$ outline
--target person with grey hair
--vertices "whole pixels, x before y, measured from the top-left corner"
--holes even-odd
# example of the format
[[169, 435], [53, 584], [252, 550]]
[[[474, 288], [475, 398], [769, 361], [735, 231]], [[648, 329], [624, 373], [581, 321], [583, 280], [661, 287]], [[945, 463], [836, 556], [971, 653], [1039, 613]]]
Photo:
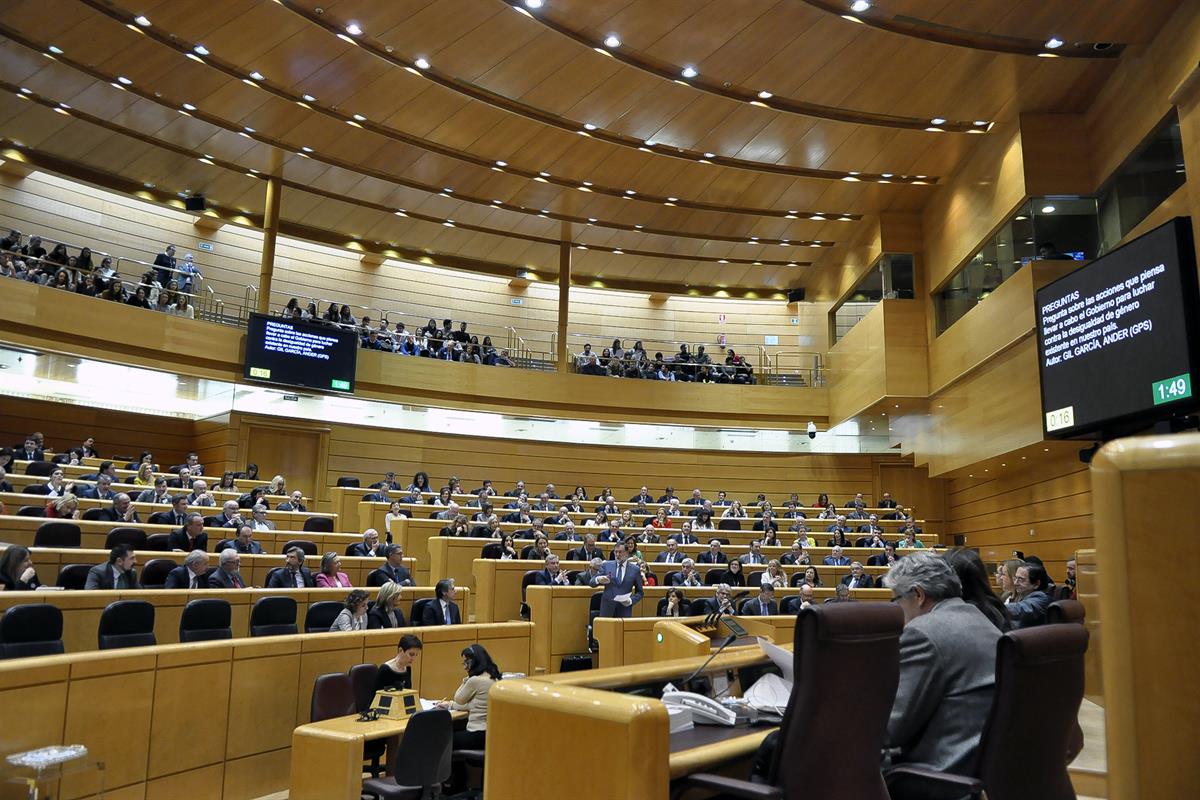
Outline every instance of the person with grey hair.
[[190, 512], [187, 516], [183, 525], [180, 529], [171, 532], [168, 541], [168, 546], [171, 550], [187, 552], [195, 550], [207, 551], [207, 535], [203, 516], [196, 512]]
[[218, 569], [209, 575], [208, 582], [209, 588], [220, 589], [241, 589], [247, 587], [240, 574], [240, 554], [236, 549], [228, 548], [221, 551], [218, 557]]
[[271, 531], [276, 529], [275, 524], [266, 518], [267, 508], [263, 505], [257, 504], [251, 508], [252, 519], [245, 524], [257, 531]]
[[680, 571], [672, 575], [671, 584], [675, 586], [698, 587], [703, 585], [702, 579], [695, 568], [695, 563], [692, 558], [688, 557], [683, 559]]
[[136, 524], [141, 522], [137, 511], [133, 505], [130, 496], [125, 493], [118, 493], [113, 500], [112, 509], [113, 521]]
[[382, 549], [380, 545], [379, 535], [377, 530], [373, 528], [369, 528], [362, 534], [362, 541], [354, 544], [350, 549], [348, 555], [356, 557], [377, 557], [383, 555]]
[[603, 563], [603, 559], [599, 557], [595, 557], [588, 562], [588, 566], [577, 574], [575, 580], [574, 585], [579, 586], [592, 586], [592, 580], [600, 574]]
[[164, 589], [203, 589], [208, 587], [207, 578], [209, 567], [209, 556], [204, 550], [196, 549], [188, 553], [181, 565], [176, 567], [169, 572], [165, 580]]
[[960, 775], [975, 776], [980, 739], [990, 711], [995, 687], [996, 650], [1000, 632], [976, 606], [963, 602], [960, 579], [946, 559], [929, 552], [915, 552], [894, 563], [882, 581], [904, 613], [905, 625], [900, 641], [900, 680], [884, 739], [893, 765], [903, 763]]

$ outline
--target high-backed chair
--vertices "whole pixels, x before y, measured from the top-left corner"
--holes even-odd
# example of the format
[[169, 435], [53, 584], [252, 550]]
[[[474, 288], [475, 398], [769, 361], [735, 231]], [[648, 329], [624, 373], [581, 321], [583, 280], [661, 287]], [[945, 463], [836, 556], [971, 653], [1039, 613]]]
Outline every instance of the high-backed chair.
[[721, 518], [718, 523], [718, 530], [733, 530], [740, 531], [741, 527], [740, 520], [737, 518], [730, 517], [732, 518]]
[[1054, 601], [1047, 607], [1046, 618], [1046, 624], [1059, 624], [1066, 623], [1083, 624], [1085, 620], [1085, 608], [1080, 601], [1069, 599]]
[[332, 519], [325, 517], [309, 517], [304, 520], [302, 530], [308, 532], [321, 532], [330, 533], [334, 531], [334, 527]]
[[[826, 800], [890, 800], [879, 767], [880, 753], [899, 678], [899, 640], [904, 623], [902, 610], [894, 604], [864, 603], [808, 607], [797, 616], [794, 638], [794, 688], [787, 707], [764, 785], [711, 773], [685, 777], [683, 786], [722, 792], [722, 796], [767, 799], [817, 796]], [[856, 687], [850, 705], [845, 695], [827, 690], [833, 684]]]
[[954, 775], [902, 765], [889, 769], [886, 778], [893, 800], [938, 800], [967, 797], [979, 798], [985, 790], [989, 800], [1027, 800], [1033, 796], [1043, 800], [1076, 800], [1067, 768], [1070, 742], [1074, 735], [1084, 687], [1084, 657], [1089, 643], [1086, 627], [1072, 623], [1040, 626], [1009, 632], [998, 641], [996, 663], [996, 686], [991, 711], [981, 739], [978, 778]]
[[58, 466], [51, 461], [34, 461], [27, 464], [25, 470], [26, 475], [41, 477], [49, 477]]
[[149, 560], [142, 568], [140, 578], [142, 588], [151, 589], [164, 589], [167, 574], [180, 564], [170, 559], [160, 559]]
[[536, 585], [538, 573], [542, 570], [528, 570], [523, 574], [521, 584], [521, 598], [522, 602], [525, 602], [527, 593], [527, 588], [532, 585]]
[[356, 488], [360, 487], [360, 479], [355, 476], [339, 476], [336, 481], [336, 486], [341, 487], [347, 487]]
[[107, 534], [104, 548], [110, 549], [120, 544], [126, 544], [137, 550], [146, 550], [147, 536], [145, 531], [139, 529], [127, 527], [115, 527]]
[[168, 525], [173, 524], [174, 518], [173, 512], [169, 511], [157, 511], [150, 514], [146, 520], [148, 524], [153, 524], [157, 525], [164, 524]]
[[49, 604], [24, 604], [10, 607], [0, 619], [0, 658], [6, 659], [59, 654], [64, 653], [62, 611], [56, 606]]
[[115, 522], [115, 516], [109, 508], [90, 508], [83, 511], [81, 518], [86, 521]]
[[156, 533], [148, 535], [144, 549], [152, 551], [169, 552], [171, 549], [169, 544], [170, 534], [164, 533]]
[[794, 595], [783, 598], [780, 607], [780, 614], [798, 614], [802, 600], [798, 595]]
[[266, 596], [256, 601], [252, 609], [250, 621], [250, 633], [251, 637], [295, 634], [298, 632], [296, 623], [297, 613], [297, 604], [293, 598], [284, 596]]
[[[369, 662], [352, 666], [347, 673], [351, 682], [356, 712], [360, 713], [369, 708], [376, 692], [375, 688], [378, 672], [378, 666]], [[363, 758], [372, 777], [378, 777], [385, 771], [380, 761], [386, 751], [387, 739], [364, 741]]]
[[281, 548], [281, 552], [285, 553], [293, 547], [298, 547], [308, 556], [314, 556], [318, 554], [318, 550], [317, 546], [314, 542], [307, 540], [290, 540]]
[[689, 614], [693, 616], [699, 616], [706, 615], [715, 611], [715, 607], [711, 598], [705, 598], [701, 597], [690, 601], [689, 610]]
[[156, 645], [154, 630], [155, 609], [151, 603], [137, 600], [123, 600], [112, 603], [105, 608], [101, 615], [98, 628], [98, 641], [100, 650]]
[[725, 569], [715, 565], [705, 573], [704, 580], [704, 585], [711, 586], [721, 583], [725, 576]]
[[593, 634], [594, 621], [599, 615], [600, 608], [603, 591], [598, 591], [593, 593], [589, 601], [588, 623], [586, 631], [589, 648], [589, 652], [596, 653], [599, 649], [599, 645]]
[[746, 586], [752, 588], [756, 588], [760, 586], [762, 582], [763, 570], [756, 570], [758, 571], [749, 572], [746, 577]]
[[67, 590], [81, 590], [85, 588], [88, 573], [93, 565], [89, 564], [66, 564], [61, 567], [57, 576], [56, 585]]
[[491, 542], [483, 546], [480, 557], [487, 559], [501, 559], [503, 552], [503, 544], [500, 542]]
[[444, 709], [435, 709], [417, 713], [408, 720], [404, 735], [389, 766], [390, 777], [379, 779], [373, 778], [363, 782], [362, 793], [381, 800], [417, 800], [431, 795], [443, 783], [449, 779], [451, 770], [452, 726], [450, 712]]
[[45, 517], [45, 509], [41, 506], [29, 506], [27, 505], [19, 507], [16, 513], [16, 516], [36, 517]]
[[228, 601], [216, 598], [193, 599], [185, 606], [181, 615], [179, 637], [181, 643], [188, 642], [232, 639], [231, 620], [231, 608]]
[[414, 600], [409, 618], [410, 625], [419, 626], [422, 624], [423, 615], [425, 607], [430, 603], [435, 602], [436, 598], [421, 598]]
[[318, 676], [314, 683], [310, 706], [310, 721], [314, 722], [355, 713], [355, 698], [350, 677], [345, 673], [326, 673]]
[[33, 543], [33, 547], [56, 548], [79, 548], [81, 544], [81, 530], [78, 524], [67, 521], [53, 520], [42, 523], [35, 532]]
[[309, 604], [305, 614], [304, 633], [328, 632], [345, 605], [342, 601], [320, 601]]

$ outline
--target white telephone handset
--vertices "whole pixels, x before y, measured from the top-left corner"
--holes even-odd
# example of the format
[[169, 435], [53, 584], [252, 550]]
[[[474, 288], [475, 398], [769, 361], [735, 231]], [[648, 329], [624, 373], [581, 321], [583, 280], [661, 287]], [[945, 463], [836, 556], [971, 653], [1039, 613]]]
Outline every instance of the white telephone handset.
[[664, 691], [661, 701], [668, 706], [680, 706], [690, 710], [696, 723], [732, 726], [736, 723], [736, 715], [734, 711], [727, 708], [717, 701], [696, 693], [680, 691]]

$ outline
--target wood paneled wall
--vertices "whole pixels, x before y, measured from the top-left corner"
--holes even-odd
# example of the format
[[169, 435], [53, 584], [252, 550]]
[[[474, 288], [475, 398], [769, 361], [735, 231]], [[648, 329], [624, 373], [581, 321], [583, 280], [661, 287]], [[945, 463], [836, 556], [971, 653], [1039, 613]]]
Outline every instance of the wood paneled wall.
[[[532, 348], [550, 353], [557, 322], [557, 284], [536, 282], [524, 287], [510, 287], [508, 279], [392, 260], [375, 267], [362, 264], [356, 252], [282, 236], [278, 238], [271, 307], [281, 307], [291, 296], [326, 299], [369, 308], [374, 320], [383, 308], [392, 322], [404, 321], [409, 328], [432, 319], [468, 320], [471, 330], [504, 344], [508, 327], [514, 327]], [[203, 231], [193, 226], [194, 215], [137, 198], [102, 190], [41, 171], [22, 178], [0, 173], [0, 227], [39, 233], [45, 237], [150, 262], [167, 243], [177, 244], [177, 257], [192, 251], [208, 283], [226, 302], [243, 303], [247, 285], [258, 286], [262, 234], [259, 230], [227, 224], [217, 231]], [[673, 296], [661, 302], [644, 293], [573, 287], [569, 333], [576, 351], [589, 339], [598, 350], [615, 339], [644, 339], [649, 350], [674, 350], [670, 342], [708, 343], [711, 350], [721, 333], [736, 350], [756, 350], [768, 334], [779, 338], [768, 350], [827, 350], [826, 304]], [[121, 274], [135, 279], [142, 270], [132, 265]], [[200, 249], [201, 241], [213, 247], [211, 251]]]
[[1068, 451], [1035, 461], [1031, 466], [1012, 464], [1005, 470], [948, 480], [947, 540], [952, 543], [954, 534], [966, 536], [966, 546], [977, 548], [987, 563], [1008, 559], [1013, 549], [1039, 556], [1046, 562], [1053, 578], [1061, 583], [1065, 576], [1065, 563], [1077, 549], [1093, 547], [1094, 543], [1092, 528], [1092, 494], [1088, 466], [1080, 462], [1074, 452]]

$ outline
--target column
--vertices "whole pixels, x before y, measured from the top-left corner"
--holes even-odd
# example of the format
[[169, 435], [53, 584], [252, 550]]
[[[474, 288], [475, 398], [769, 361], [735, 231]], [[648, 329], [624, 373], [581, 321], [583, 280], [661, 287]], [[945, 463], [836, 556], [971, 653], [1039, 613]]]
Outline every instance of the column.
[[569, 318], [569, 308], [571, 273], [571, 232], [570, 223], [563, 221], [561, 225], [561, 235], [559, 251], [559, 263], [558, 282], [559, 286], [557, 330], [557, 346], [556, 355], [558, 372], [563, 373], [569, 372], [567, 349], [567, 330]]
[[278, 175], [271, 175], [267, 179], [263, 229], [263, 237], [257, 303], [257, 310], [261, 313], [270, 313], [270, 300], [278, 230], [281, 189], [281, 181]]

